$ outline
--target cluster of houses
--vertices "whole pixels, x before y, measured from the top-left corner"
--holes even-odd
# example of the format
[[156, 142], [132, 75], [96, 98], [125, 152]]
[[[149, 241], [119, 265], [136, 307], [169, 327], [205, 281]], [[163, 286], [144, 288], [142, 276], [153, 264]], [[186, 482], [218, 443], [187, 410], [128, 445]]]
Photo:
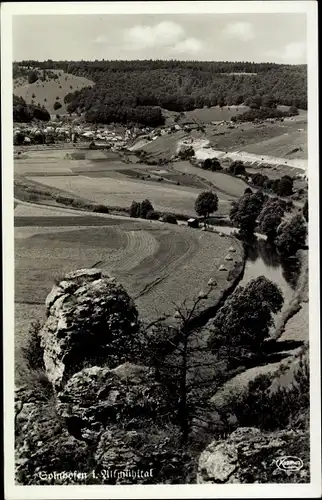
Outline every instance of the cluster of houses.
[[134, 139], [137, 135], [131, 130], [126, 130], [123, 135], [112, 130], [104, 129], [98, 129], [90, 126], [74, 125], [66, 125], [59, 123], [55, 123], [45, 126], [30, 124], [21, 125], [14, 127], [13, 134], [13, 140], [15, 145], [42, 144], [46, 144], [62, 142], [80, 143], [87, 142], [91, 143], [92, 141], [104, 143], [105, 146], [124, 147], [130, 139]]
[[112, 147], [115, 149], [121, 149], [127, 146], [131, 142], [139, 137], [143, 136], [149, 140], [156, 140], [159, 136], [172, 133], [182, 129], [186, 131], [190, 128], [188, 125], [181, 126], [176, 124], [166, 127], [161, 127], [153, 129], [149, 127], [136, 127], [128, 128], [120, 132], [114, 128], [105, 126], [98, 127], [94, 125], [65, 123], [61, 122], [51, 122], [45, 125], [39, 124], [20, 124], [14, 127], [13, 134], [13, 140], [15, 145], [43, 144], [50, 144], [59, 142], [84, 143], [82, 142], [94, 143], [98, 146]]

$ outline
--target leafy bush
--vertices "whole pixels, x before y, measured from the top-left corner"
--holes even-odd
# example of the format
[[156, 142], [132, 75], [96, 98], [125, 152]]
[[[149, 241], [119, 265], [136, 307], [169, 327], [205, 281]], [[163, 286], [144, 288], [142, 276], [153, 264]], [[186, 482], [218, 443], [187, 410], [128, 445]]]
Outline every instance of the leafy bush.
[[146, 218], [150, 220], [159, 220], [160, 216], [160, 213], [156, 211], [153, 210], [148, 212]]
[[280, 179], [278, 187], [276, 193], [280, 196], [288, 196], [292, 195], [293, 191], [293, 179], [289, 176], [285, 175], [287, 176], [284, 176]]
[[284, 387], [278, 382], [278, 374], [275, 374], [274, 378], [277, 383], [274, 390], [272, 384], [273, 380], [271, 375], [260, 375], [250, 382], [247, 390], [239, 400], [235, 400], [229, 409], [236, 417], [239, 426], [250, 426], [257, 427], [263, 430], [269, 430], [282, 429], [290, 425], [292, 429], [307, 427], [308, 424], [307, 419], [309, 407], [310, 393], [310, 378], [308, 357], [304, 354], [299, 359], [297, 367], [293, 375], [291, 383]]
[[195, 155], [195, 152], [192, 146], [189, 147], [179, 151], [178, 155], [180, 159], [184, 160], [188, 160], [189, 159]]
[[229, 216], [234, 225], [240, 229], [242, 233], [250, 235], [253, 234], [256, 226], [257, 217], [258, 217], [262, 209], [265, 199], [264, 195], [261, 191], [253, 194], [245, 193], [237, 202], [233, 202], [232, 205]]
[[35, 321], [31, 323], [29, 330], [27, 338], [27, 342], [25, 346], [21, 347], [21, 351], [27, 367], [30, 370], [43, 370], [45, 369], [43, 357], [43, 349], [41, 346], [41, 342], [39, 334], [41, 329], [41, 325], [40, 321]]
[[306, 242], [307, 232], [307, 228], [303, 218], [301, 214], [297, 214], [290, 219], [279, 226], [277, 232], [277, 236], [275, 240], [275, 244], [282, 255], [286, 256], [290, 256], [295, 254], [300, 248], [304, 246]]
[[175, 215], [170, 213], [164, 213], [162, 217], [162, 222], [173, 224], [177, 224], [177, 219]]
[[286, 203], [278, 199], [274, 199], [270, 198], [264, 205], [258, 219], [258, 223], [260, 231], [267, 236], [268, 239], [273, 240], [276, 236], [276, 232], [282, 220], [286, 206]]
[[147, 199], [146, 199], [142, 201], [140, 205], [140, 217], [146, 219], [149, 212], [154, 211], [154, 209], [152, 203]]
[[227, 362], [240, 364], [241, 361], [246, 360], [255, 355], [260, 354], [263, 347], [263, 343], [269, 336], [270, 327], [274, 325], [274, 314], [281, 310], [284, 301], [282, 293], [279, 287], [265, 277], [261, 276], [257, 278], [250, 280], [245, 287], [239, 286], [229, 297], [209, 325], [210, 332], [209, 341], [209, 346], [211, 350], [219, 356], [227, 360]]
[[205, 170], [215, 171], [219, 171], [223, 170], [223, 169], [218, 159], [216, 158], [206, 158], [201, 164], [201, 168]]
[[53, 106], [53, 109], [56, 110], [60, 109], [62, 106], [62, 104], [60, 102], [56, 101], [55, 102]]
[[36, 71], [30, 71], [28, 74], [28, 83], [30, 84], [35, 83], [38, 79], [38, 75]]
[[140, 217], [140, 203], [133, 201], [130, 208], [130, 217], [134, 217], [136, 218]]
[[109, 213], [109, 208], [107, 206], [100, 204], [95, 206], [94, 205], [93, 212], [104, 213]]
[[246, 175], [246, 171], [244, 165], [245, 164], [241, 161], [234, 161], [228, 168], [227, 170], [228, 172], [229, 173], [236, 176], [241, 175]]

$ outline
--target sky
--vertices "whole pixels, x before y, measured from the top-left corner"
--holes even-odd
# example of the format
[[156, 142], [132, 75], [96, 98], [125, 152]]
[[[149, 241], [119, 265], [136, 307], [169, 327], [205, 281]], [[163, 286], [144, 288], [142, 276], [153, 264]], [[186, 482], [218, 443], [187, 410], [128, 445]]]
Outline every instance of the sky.
[[13, 60], [18, 61], [31, 59], [36, 60], [62, 60], [169, 59], [190, 60], [272, 62], [290, 64], [303, 64], [307, 63], [306, 50], [306, 15], [290, 13], [266, 13], [264, 14], [200, 14], [152, 15], [148, 14], [126, 15], [112, 14], [96, 15], [35, 15], [13, 16]]

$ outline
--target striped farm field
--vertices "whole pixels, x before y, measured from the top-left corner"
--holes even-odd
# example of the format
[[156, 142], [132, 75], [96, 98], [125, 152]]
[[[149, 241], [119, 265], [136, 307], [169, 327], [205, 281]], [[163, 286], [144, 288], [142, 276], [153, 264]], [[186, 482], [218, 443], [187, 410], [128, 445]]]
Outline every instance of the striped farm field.
[[174, 309], [173, 302], [179, 303], [185, 299], [192, 300], [206, 284], [210, 277], [216, 277], [218, 284], [218, 295], [228, 284], [227, 277], [229, 272], [242, 258], [242, 249], [239, 242], [235, 241], [236, 251], [234, 261], [225, 262], [227, 270], [218, 272], [218, 269], [233, 241], [231, 237], [221, 237], [216, 234], [158, 222], [121, 218], [95, 217], [102, 225], [93, 225], [89, 215], [87, 224], [84, 216], [74, 217], [74, 225], [70, 225], [72, 217], [49, 216], [32, 218], [33, 224], [29, 226], [31, 218], [20, 214], [15, 220], [15, 291], [16, 313], [16, 334], [17, 342], [25, 337], [26, 324], [34, 320], [34, 308], [37, 315], [44, 313], [44, 301], [55, 280], [65, 273], [75, 269], [95, 267], [102, 269], [119, 280], [136, 302], [141, 318], [149, 320]]

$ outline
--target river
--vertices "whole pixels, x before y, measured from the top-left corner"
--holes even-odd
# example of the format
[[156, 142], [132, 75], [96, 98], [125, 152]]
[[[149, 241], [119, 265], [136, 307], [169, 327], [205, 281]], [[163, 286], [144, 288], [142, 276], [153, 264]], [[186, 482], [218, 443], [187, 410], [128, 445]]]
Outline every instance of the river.
[[[246, 245], [247, 251], [246, 253], [247, 257], [243, 276], [239, 284], [241, 286], [245, 286], [249, 281], [262, 275], [278, 285], [282, 292], [284, 299], [283, 307], [279, 315], [283, 313], [288, 306], [296, 289], [301, 269], [301, 263], [299, 259], [295, 257], [284, 260], [279, 256], [274, 246], [261, 237], [256, 240]], [[236, 231], [236, 228], [225, 226], [215, 226], [216, 230], [225, 234], [231, 234]]]

